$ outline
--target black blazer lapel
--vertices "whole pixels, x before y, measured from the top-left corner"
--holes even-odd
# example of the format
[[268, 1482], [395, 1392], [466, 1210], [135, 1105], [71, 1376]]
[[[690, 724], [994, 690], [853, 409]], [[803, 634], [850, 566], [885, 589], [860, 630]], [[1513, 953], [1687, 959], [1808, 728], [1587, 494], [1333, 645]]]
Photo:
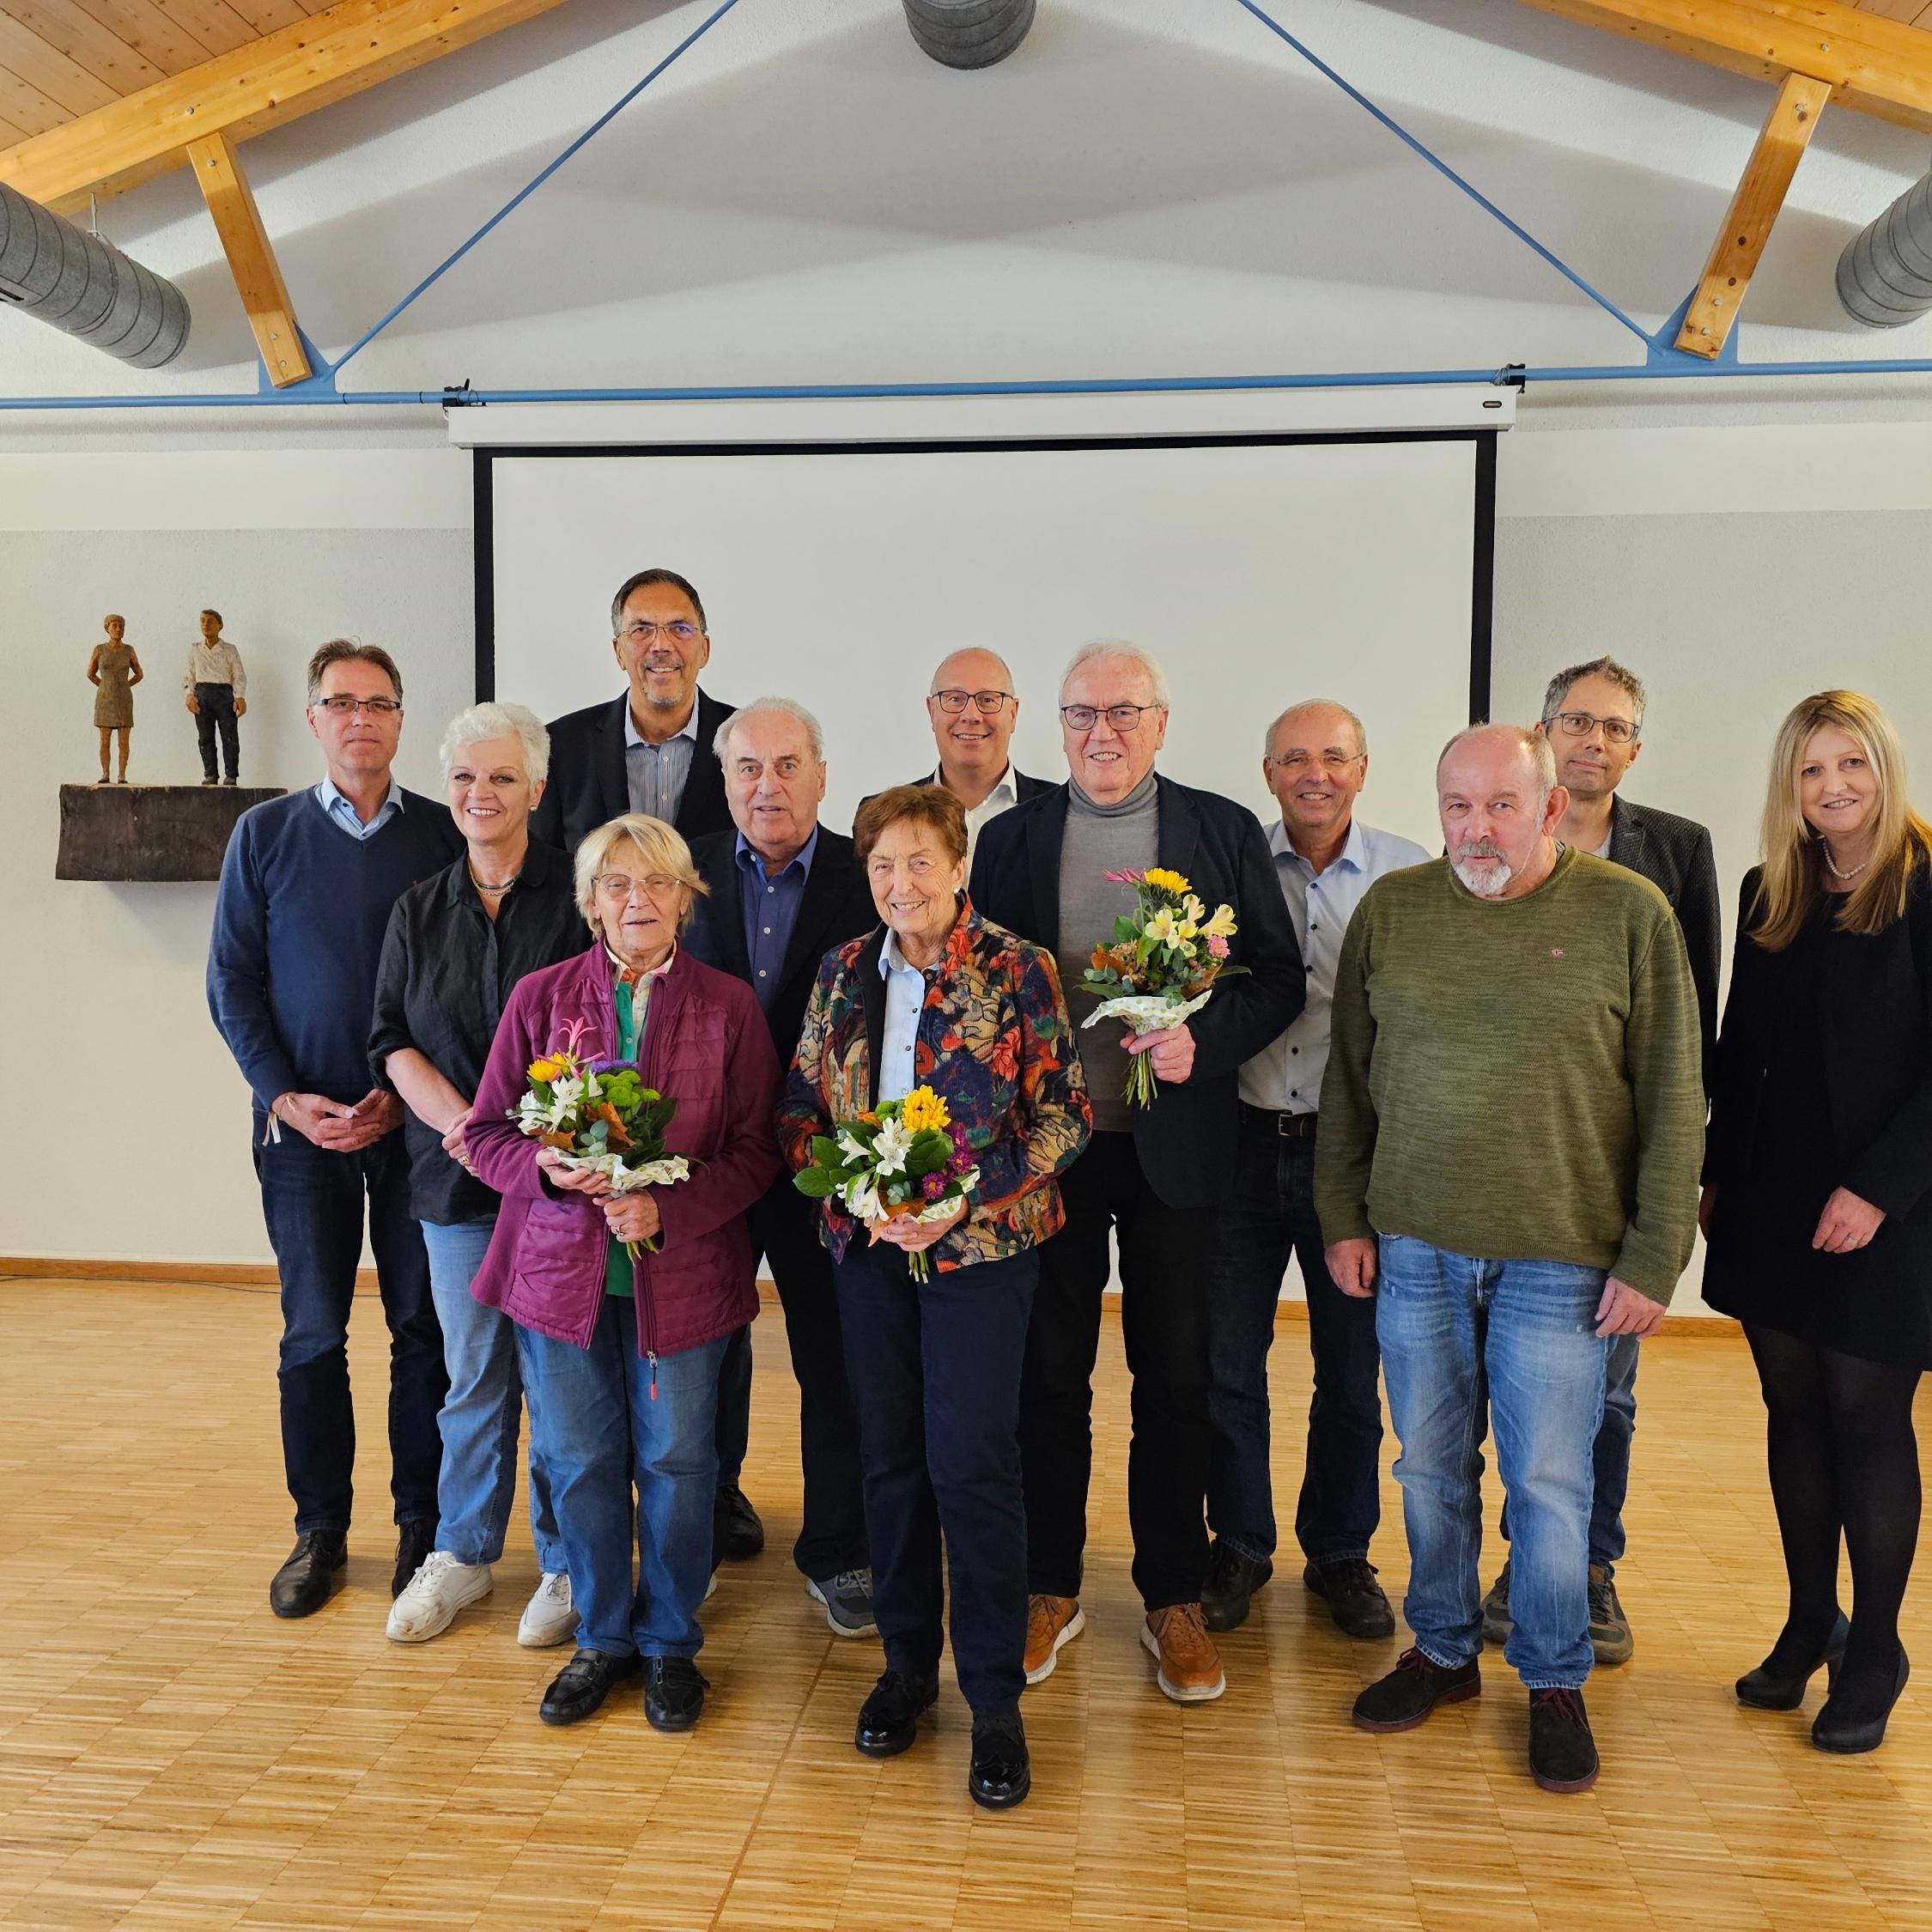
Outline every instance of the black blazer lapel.
[[[1201, 824], [1199, 813], [1184, 791], [1168, 780], [1157, 777], [1158, 820], [1157, 850], [1161, 866], [1192, 880], [1201, 838]], [[1211, 895], [1195, 887], [1203, 899], [1211, 899]]]
[[1034, 894], [1036, 929], [1039, 943], [1057, 958], [1059, 949], [1059, 899], [1061, 854], [1068, 803], [1066, 787], [1054, 787], [1057, 795], [1046, 800], [1028, 823], [1026, 839], [1030, 873]]
[[868, 939], [854, 969], [858, 975], [860, 993], [866, 1020], [867, 1047], [867, 1088], [866, 1102], [868, 1111], [878, 1105], [879, 1067], [883, 1056], [886, 990], [879, 967], [887, 934], [883, 925]]
[[721, 768], [713, 746], [716, 732], [735, 708], [714, 700], [699, 689], [696, 717], [696, 744], [677, 817], [677, 828], [688, 838], [719, 829], [731, 823]]
[[717, 848], [700, 866], [701, 874], [712, 890], [704, 914], [714, 939], [719, 969], [748, 982], [750, 975], [749, 957], [745, 946], [738, 862], [734, 841], [727, 841], [720, 835]]
[[841, 916], [853, 897], [856, 866], [849, 842], [822, 827], [812, 865], [809, 869], [781, 969], [781, 997], [800, 975], [815, 978], [820, 963], [831, 947], [856, 937], [864, 927], [850, 932], [832, 932], [833, 925], [850, 923]]
[[1619, 865], [1649, 876], [1643, 860], [1647, 841], [1645, 829], [1637, 810], [1613, 797], [1612, 806], [1612, 830], [1608, 857]]
[[603, 823], [629, 812], [630, 805], [625, 745], [624, 722], [629, 702], [629, 690], [606, 709], [599, 726], [593, 761], [599, 817], [595, 823]]

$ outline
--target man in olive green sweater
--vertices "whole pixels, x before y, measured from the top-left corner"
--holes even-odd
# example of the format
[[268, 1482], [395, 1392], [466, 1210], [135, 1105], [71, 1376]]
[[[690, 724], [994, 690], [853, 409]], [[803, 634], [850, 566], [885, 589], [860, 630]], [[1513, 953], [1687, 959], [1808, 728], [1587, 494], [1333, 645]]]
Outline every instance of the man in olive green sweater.
[[1558, 845], [1552, 834], [1567, 805], [1546, 741], [1515, 726], [1488, 726], [1459, 734], [1442, 754], [1437, 783], [1446, 858], [1390, 874], [1373, 885], [1351, 920], [1336, 974], [1330, 1056], [1321, 1092], [1314, 1192], [1332, 1276], [1346, 1294], [1377, 1297], [1377, 1330], [1399, 1458], [1412, 1576], [1403, 1610], [1417, 1641], [1393, 1671], [1356, 1700], [1355, 1722], [1371, 1731], [1402, 1730], [1480, 1689], [1480, 1443], [1485, 1386], [1512, 1522], [1512, 1631], [1504, 1653], [1530, 1692], [1529, 1766], [1546, 1789], [1586, 1789], [1599, 1767], [1580, 1690], [1589, 1673], [1588, 1533], [1608, 1337], [1656, 1330], [1692, 1249], [1704, 1118], [1697, 999], [1681, 934], [1661, 891], [1627, 869]]

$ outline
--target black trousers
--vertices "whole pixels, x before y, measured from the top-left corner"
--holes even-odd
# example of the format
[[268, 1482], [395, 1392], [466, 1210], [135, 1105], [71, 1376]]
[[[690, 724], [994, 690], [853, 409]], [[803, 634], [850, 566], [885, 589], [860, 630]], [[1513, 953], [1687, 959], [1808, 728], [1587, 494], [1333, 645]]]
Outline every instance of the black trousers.
[[239, 775], [239, 731], [233, 687], [227, 683], [197, 683], [193, 689], [197, 708], [196, 720], [198, 746], [205, 779], [216, 778], [216, 735], [218, 727], [227, 778], [235, 781]]
[[1018, 1438], [1019, 1390], [1039, 1250], [933, 1274], [924, 1285], [913, 1282], [902, 1250], [856, 1238], [835, 1271], [851, 1381], [859, 1398], [876, 1614], [887, 1668], [924, 1674], [938, 1668], [949, 1579], [954, 1659], [963, 1696], [975, 1716], [1014, 1710], [1024, 1686], [1027, 1617], [1026, 1530]]
[[[850, 1388], [831, 1262], [820, 1240], [817, 1205], [799, 1194], [787, 1174], [748, 1212], [752, 1245], [769, 1262], [785, 1315], [786, 1334], [799, 1394], [799, 1443], [803, 1483], [803, 1522], [793, 1551], [795, 1564], [806, 1577], [821, 1581], [870, 1564], [858, 1424]], [[733, 1335], [720, 1370], [716, 1435], [720, 1485], [737, 1482], [748, 1446], [750, 1390], [750, 1329]]]
[[1130, 1132], [1095, 1133], [1085, 1152], [1059, 1177], [1067, 1218], [1062, 1231], [1040, 1247], [1041, 1274], [1028, 1337], [1020, 1432], [1028, 1528], [1030, 1591], [1066, 1596], [1079, 1595], [1092, 1455], [1091, 1388], [1109, 1267], [1109, 1232], [1119, 1241], [1123, 1340], [1132, 1385], [1127, 1490], [1135, 1584], [1148, 1611], [1199, 1600], [1209, 1552], [1203, 1513], [1210, 1461], [1208, 1274], [1212, 1261], [1213, 1211], [1171, 1209], [1155, 1194], [1142, 1170]]

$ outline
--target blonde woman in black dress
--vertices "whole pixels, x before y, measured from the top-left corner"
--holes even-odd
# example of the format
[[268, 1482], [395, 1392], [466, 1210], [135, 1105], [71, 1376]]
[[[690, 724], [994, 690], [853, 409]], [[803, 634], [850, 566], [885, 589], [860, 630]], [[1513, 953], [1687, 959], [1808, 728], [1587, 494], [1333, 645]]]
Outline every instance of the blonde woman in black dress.
[[[1745, 878], [1730, 988], [1716, 1059], [1701, 1222], [1710, 1244], [1704, 1298], [1744, 1323], [1768, 1410], [1768, 1462], [1789, 1588], [1788, 1620], [1768, 1656], [1736, 1684], [1739, 1701], [1759, 1709], [1795, 1710], [1820, 1664], [1828, 1669], [1831, 1692], [1811, 1728], [1818, 1747], [1843, 1753], [1875, 1749], [1910, 1671], [1897, 1622], [1917, 1545], [1922, 1491], [1911, 1405], [1921, 1373], [1932, 1364], [1932, 829], [1909, 805], [1899, 740], [1880, 707], [1857, 693], [1833, 690], [1807, 698], [1785, 719], [1774, 748], [1763, 834], [1764, 862]], [[1841, 1535], [1850, 1557], [1853, 1598], [1848, 1622], [1837, 1594]]]
[[111, 614], [105, 619], [106, 640], [94, 647], [87, 670], [88, 680], [96, 687], [94, 721], [100, 733], [100, 785], [110, 782], [110, 741], [114, 732], [119, 732], [118, 783], [126, 784], [130, 736], [133, 721], [132, 686], [142, 681], [144, 675], [135, 651], [125, 641], [126, 625], [124, 617]]

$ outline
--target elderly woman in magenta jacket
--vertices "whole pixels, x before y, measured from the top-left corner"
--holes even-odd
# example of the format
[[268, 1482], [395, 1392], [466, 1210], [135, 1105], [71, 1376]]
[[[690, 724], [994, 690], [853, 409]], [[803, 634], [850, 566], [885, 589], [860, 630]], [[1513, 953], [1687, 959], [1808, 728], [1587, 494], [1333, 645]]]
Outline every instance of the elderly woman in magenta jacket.
[[[503, 1197], [495, 1231], [471, 1292], [517, 1323], [519, 1352], [535, 1445], [547, 1468], [580, 1623], [577, 1652], [545, 1692], [539, 1716], [557, 1725], [590, 1716], [618, 1680], [645, 1674], [645, 1716], [659, 1730], [688, 1730], [701, 1714], [707, 1684], [692, 1661], [703, 1639], [696, 1615], [708, 1589], [715, 1469], [714, 1394], [726, 1342], [756, 1313], [754, 1258], [743, 1216], [781, 1170], [771, 1126], [780, 1075], [768, 1027], [748, 986], [680, 952], [677, 939], [702, 886], [683, 839], [662, 821], [630, 814], [588, 835], [575, 854], [576, 897], [596, 939], [587, 953], [523, 979], [506, 1005], [465, 1134], [474, 1172]], [[686, 1182], [614, 1196], [602, 1177], [567, 1172], [508, 1118], [527, 1085], [529, 1066], [580, 1024], [580, 1056], [637, 1060], [644, 1084], [677, 1100], [665, 1147], [691, 1161]], [[633, 1484], [640, 1581], [632, 1583]], [[623, 1243], [654, 1242], [630, 1261]]]

